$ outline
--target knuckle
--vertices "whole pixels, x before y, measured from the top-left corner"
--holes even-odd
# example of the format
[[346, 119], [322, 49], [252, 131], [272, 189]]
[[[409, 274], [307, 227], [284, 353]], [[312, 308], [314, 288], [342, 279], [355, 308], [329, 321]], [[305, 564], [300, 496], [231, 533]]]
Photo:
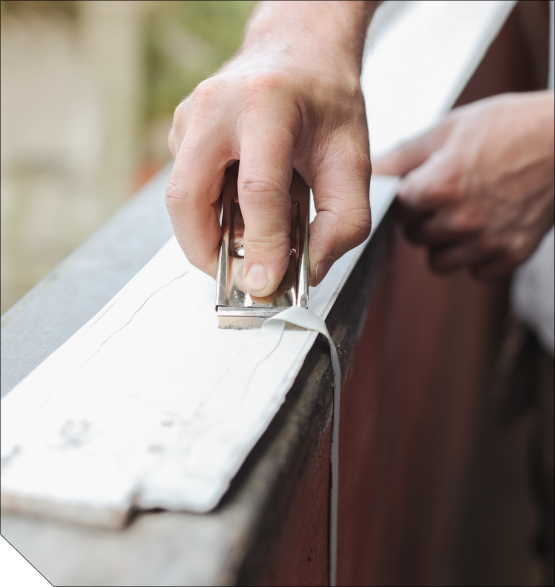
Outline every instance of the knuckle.
[[222, 84], [214, 78], [210, 78], [203, 81], [199, 84], [188, 98], [179, 105], [180, 112], [176, 111], [174, 118], [174, 126], [176, 123], [176, 116], [179, 127], [184, 131], [189, 118], [202, 121], [210, 118], [216, 108], [222, 92]]
[[258, 178], [254, 176], [249, 176], [242, 180], [239, 187], [241, 198], [246, 205], [255, 205], [263, 201], [268, 201], [268, 196], [277, 196], [282, 195], [287, 192], [283, 185], [276, 179], [269, 176]]
[[182, 208], [189, 198], [187, 191], [175, 182], [170, 180], [165, 192], [165, 202], [168, 212], [172, 215]]
[[352, 197], [334, 197], [329, 199], [325, 203], [325, 208], [318, 213], [324, 213], [328, 219], [328, 231], [330, 234], [330, 238], [336, 242], [339, 256], [364, 242], [370, 234], [372, 227], [372, 219], [369, 202], [366, 198], [357, 198], [355, 203]]
[[282, 258], [289, 257], [290, 245], [290, 241], [289, 234], [284, 231], [278, 231], [270, 233], [258, 233], [254, 235], [246, 232], [244, 238], [245, 248], [249, 256], [253, 255], [257, 256], [261, 254], [266, 255], [270, 255], [277, 258]]
[[448, 201], [452, 200], [455, 196], [455, 192], [452, 187], [448, 182], [441, 182], [441, 183], [430, 185], [421, 192], [420, 199], [423, 203], [435, 206], [438, 206]]
[[461, 211], [452, 215], [451, 225], [452, 231], [460, 233], [469, 233], [476, 232], [481, 229], [483, 224], [481, 219], [477, 215], [470, 211]]
[[340, 219], [341, 232], [342, 240], [349, 244], [349, 248], [353, 248], [361, 244], [367, 239], [371, 232], [372, 224], [370, 210], [364, 209], [356, 211], [356, 214], [351, 214], [347, 217]]
[[215, 78], [208, 78], [197, 85], [192, 95], [192, 102], [194, 107], [197, 108], [205, 106], [205, 105], [212, 106], [219, 96], [221, 90], [221, 86]]
[[287, 241], [289, 238], [289, 234], [285, 231], [275, 231], [271, 233], [258, 233], [254, 234], [245, 232], [245, 241], [254, 246], [263, 247], [268, 247], [277, 245], [282, 246], [287, 245]]
[[286, 75], [280, 72], [273, 71], [269, 72], [259, 72], [247, 74], [241, 77], [240, 86], [240, 92], [244, 100], [248, 103], [254, 103], [265, 102], [269, 96], [273, 95], [277, 92], [282, 90], [288, 86], [289, 81]]

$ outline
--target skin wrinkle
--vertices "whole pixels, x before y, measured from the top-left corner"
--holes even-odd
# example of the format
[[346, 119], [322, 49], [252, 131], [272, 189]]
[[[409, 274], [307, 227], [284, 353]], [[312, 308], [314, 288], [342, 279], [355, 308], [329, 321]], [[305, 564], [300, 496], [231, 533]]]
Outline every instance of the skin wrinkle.
[[[182, 165], [193, 160], [200, 143], [217, 142], [222, 150], [211, 154], [212, 159], [240, 159], [238, 194], [245, 222], [245, 272], [254, 263], [261, 263], [269, 276], [269, 285], [256, 291], [256, 296], [272, 294], [287, 266], [284, 252], [288, 245], [289, 222], [285, 223], [280, 203], [288, 200], [292, 173], [294, 168], [314, 191], [318, 222], [312, 224], [310, 251], [312, 284], [316, 266], [323, 257], [337, 258], [364, 239], [370, 227], [368, 193], [370, 172], [368, 136], [364, 101], [360, 85], [361, 62], [366, 30], [376, 3], [289, 3], [268, 2], [259, 4], [249, 23], [242, 48], [221, 70], [200, 84], [178, 109], [170, 139]], [[196, 208], [193, 218], [187, 218], [185, 209], [177, 207], [170, 216], [180, 244], [187, 255], [195, 258], [200, 269], [213, 274], [212, 228], [206, 212]], [[203, 194], [203, 182], [193, 184], [188, 177], [186, 188], [194, 193], [185, 197], [201, 207], [207, 205], [208, 194]], [[344, 206], [332, 199], [338, 197], [345, 199]], [[332, 209], [338, 216], [321, 212]], [[256, 150], [253, 141], [262, 141]], [[212, 127], [220, 127], [217, 136]]]
[[[321, 205], [324, 199], [340, 199], [344, 197], [338, 194], [338, 188], [342, 187], [349, 192], [352, 185], [369, 180], [369, 166], [368, 169], [368, 177], [365, 177], [364, 169], [365, 167], [364, 163], [358, 166], [361, 172], [359, 176], [356, 172], [356, 166], [353, 164], [354, 169], [349, 169], [349, 164], [352, 164], [354, 158], [349, 157], [350, 153], [346, 154], [338, 154], [336, 150], [333, 157], [325, 158], [326, 163], [319, 169], [318, 178], [319, 185], [315, 185], [315, 189], [320, 191], [317, 205]], [[367, 197], [362, 191], [360, 198], [366, 205]], [[331, 185], [333, 186], [333, 190], [324, 188]], [[325, 196], [321, 192], [326, 192]], [[357, 150], [353, 149], [356, 154]]]
[[[288, 195], [289, 190], [284, 190], [282, 183], [261, 173], [260, 172], [260, 177], [264, 177], [264, 179], [252, 179], [250, 178], [241, 180], [239, 188], [241, 188], [245, 198], [250, 198], [252, 195], [252, 201], [249, 201], [249, 204], [262, 203], [268, 200], [270, 198], [262, 198], [259, 196], [266, 194], [281, 194], [285, 191]], [[251, 177], [255, 175], [250, 168], [249, 170]]]
[[[318, 213], [325, 212], [332, 214], [339, 221], [352, 223], [364, 216], [369, 216], [369, 204], [365, 202], [358, 206], [356, 202], [362, 199], [349, 198], [344, 196], [344, 192], [348, 193], [350, 190], [350, 185], [344, 186], [344, 190], [338, 189], [337, 182], [333, 182], [334, 184], [335, 192], [328, 192], [324, 194], [320, 193], [316, 207]], [[318, 185], [315, 189], [318, 190]]]

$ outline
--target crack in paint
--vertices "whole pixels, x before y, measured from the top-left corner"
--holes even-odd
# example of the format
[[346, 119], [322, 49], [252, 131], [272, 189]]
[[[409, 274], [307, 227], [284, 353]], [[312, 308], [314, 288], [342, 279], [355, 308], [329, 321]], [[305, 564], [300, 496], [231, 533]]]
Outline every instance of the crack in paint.
[[[163, 285], [150, 294], [137, 310], [133, 314], [129, 320], [122, 326], [115, 331], [111, 333], [109, 337], [101, 343], [98, 349], [87, 360], [81, 367], [58, 380], [50, 389], [46, 397], [42, 403], [34, 413], [35, 415], [41, 411], [51, 398], [52, 393], [58, 385], [68, 378], [74, 375], [84, 368], [92, 359], [92, 358], [98, 354], [106, 342], [113, 336], [124, 328], [129, 325], [136, 315], [155, 294], [167, 287], [188, 274], [189, 269], [182, 274], [174, 278], [169, 282]], [[34, 415], [30, 414], [29, 417], [22, 422], [23, 425]], [[109, 309], [114, 305], [113, 303]]]
[[107, 339], [102, 342], [98, 348], [87, 360], [80, 368], [75, 371], [72, 375], [82, 370], [101, 350], [104, 345], [116, 334], [122, 330], [131, 323], [134, 318], [137, 314], [156, 293], [169, 286], [179, 279], [187, 275], [188, 271], [178, 276], [173, 279], [168, 283], [160, 287], [149, 295], [149, 296], [133, 314], [129, 320], [119, 328], [110, 334]]

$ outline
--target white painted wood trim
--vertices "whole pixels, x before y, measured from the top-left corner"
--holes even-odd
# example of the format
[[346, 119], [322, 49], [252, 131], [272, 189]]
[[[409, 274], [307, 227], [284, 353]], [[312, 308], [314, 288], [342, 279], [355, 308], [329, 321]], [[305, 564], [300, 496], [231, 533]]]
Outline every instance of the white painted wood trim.
[[[2, 509], [36, 512], [81, 522], [115, 527], [121, 525], [132, 506], [207, 512], [218, 504], [230, 481], [279, 408], [314, 341], [316, 333], [285, 331], [277, 338], [265, 331], [218, 331], [214, 303], [214, 282], [188, 264], [173, 238], [109, 304], [16, 387], [2, 402]], [[386, 5], [370, 32], [370, 44], [362, 80], [368, 110], [372, 152], [377, 154], [430, 127], [447, 112], [504, 22], [515, 2], [415, 2]], [[325, 318], [367, 242], [343, 257], [332, 269], [322, 284], [311, 291], [310, 308], [320, 318]], [[392, 200], [397, 185], [394, 178], [373, 178], [370, 196], [376, 228]]]

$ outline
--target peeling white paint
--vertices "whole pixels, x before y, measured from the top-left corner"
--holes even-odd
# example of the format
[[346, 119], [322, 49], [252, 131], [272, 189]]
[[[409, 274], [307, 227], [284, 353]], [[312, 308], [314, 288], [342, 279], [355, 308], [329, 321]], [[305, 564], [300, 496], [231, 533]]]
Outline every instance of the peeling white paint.
[[[282, 332], [218, 330], [214, 304], [215, 282], [188, 264], [173, 238], [104, 309], [36, 369], [2, 401], [2, 455], [6, 457], [2, 478], [2, 508], [18, 511], [37, 512], [88, 523], [111, 526], [122, 525], [131, 507], [160, 507], [206, 513], [218, 503], [231, 480], [280, 407], [317, 334], [286, 330]], [[383, 30], [374, 32], [363, 79], [373, 152], [382, 152], [410, 135], [425, 130], [449, 109], [513, 6], [514, 2], [421, 2], [403, 8], [383, 21]], [[321, 318], [325, 318], [366, 243], [337, 261], [320, 287], [311, 290], [310, 309]], [[375, 229], [394, 197], [397, 179], [374, 177], [370, 194]], [[410, 41], [410, 52], [396, 50]]]

